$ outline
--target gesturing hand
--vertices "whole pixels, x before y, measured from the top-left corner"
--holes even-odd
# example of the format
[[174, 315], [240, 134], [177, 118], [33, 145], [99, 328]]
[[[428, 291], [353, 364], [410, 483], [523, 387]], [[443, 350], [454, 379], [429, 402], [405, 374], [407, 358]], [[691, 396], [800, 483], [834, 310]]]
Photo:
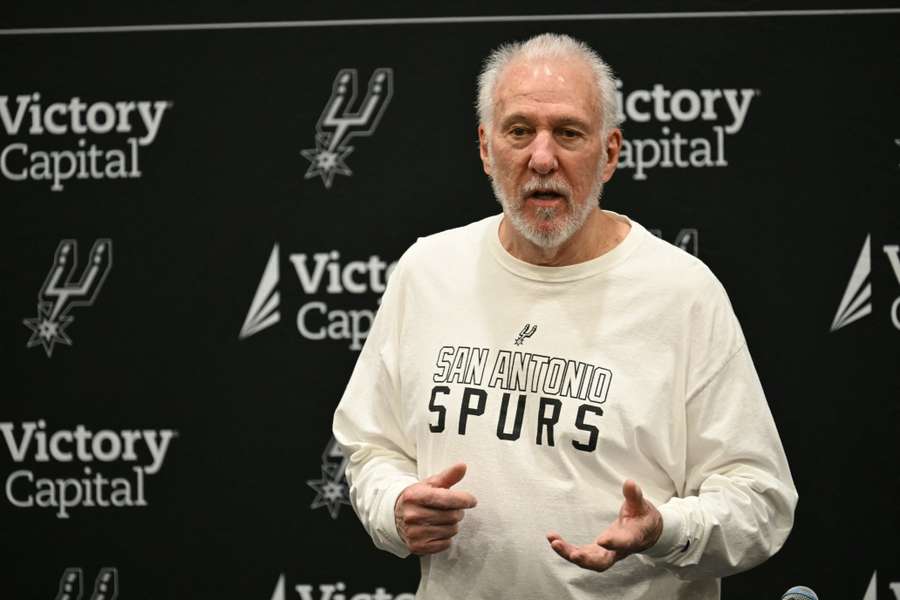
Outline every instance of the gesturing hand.
[[459, 522], [464, 518], [464, 509], [474, 508], [477, 502], [474, 496], [466, 492], [449, 489], [463, 478], [466, 472], [466, 464], [458, 463], [438, 474], [405, 488], [398, 497], [395, 506], [395, 520], [398, 532], [410, 551], [415, 554], [431, 554], [441, 552], [450, 546], [452, 537], [459, 531]]
[[632, 554], [641, 552], [653, 546], [661, 535], [663, 526], [661, 514], [651, 503], [644, 499], [640, 488], [633, 480], [626, 480], [623, 486], [624, 501], [620, 509], [618, 518], [603, 532], [597, 537], [595, 543], [582, 546], [575, 546], [565, 541], [556, 533], [549, 533], [547, 538], [554, 551], [567, 560], [581, 567], [602, 572], [608, 569], [618, 561]]

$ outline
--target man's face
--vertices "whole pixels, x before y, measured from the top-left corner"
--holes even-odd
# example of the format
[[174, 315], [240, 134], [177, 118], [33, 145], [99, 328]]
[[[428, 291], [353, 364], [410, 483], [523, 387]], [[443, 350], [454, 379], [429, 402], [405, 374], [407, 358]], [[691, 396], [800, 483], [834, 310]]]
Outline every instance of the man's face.
[[598, 203], [603, 184], [611, 177], [616, 165], [622, 135], [616, 130], [605, 140], [602, 136], [598, 96], [590, 67], [578, 59], [546, 59], [532, 60], [520, 59], [507, 66], [501, 74], [495, 89], [492, 124], [488, 127], [479, 126], [480, 150], [485, 172], [491, 177], [494, 192], [516, 231], [536, 245], [547, 248], [558, 247], [580, 229]]

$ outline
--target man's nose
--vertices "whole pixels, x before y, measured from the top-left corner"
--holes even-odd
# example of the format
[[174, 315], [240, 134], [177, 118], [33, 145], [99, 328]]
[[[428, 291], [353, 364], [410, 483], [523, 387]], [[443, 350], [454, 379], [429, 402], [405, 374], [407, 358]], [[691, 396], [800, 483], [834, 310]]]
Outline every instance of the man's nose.
[[557, 149], [555, 142], [551, 133], [544, 131], [537, 134], [532, 143], [532, 152], [528, 167], [541, 175], [549, 174], [558, 168]]

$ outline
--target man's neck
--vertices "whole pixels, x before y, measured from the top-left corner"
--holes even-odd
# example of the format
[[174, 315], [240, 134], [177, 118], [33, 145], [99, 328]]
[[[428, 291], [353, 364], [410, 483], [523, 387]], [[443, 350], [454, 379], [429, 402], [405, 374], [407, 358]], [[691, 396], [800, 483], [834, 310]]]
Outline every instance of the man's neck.
[[623, 241], [630, 229], [630, 224], [620, 221], [605, 213], [598, 208], [592, 212], [581, 228], [560, 246], [552, 248], [545, 248], [537, 245], [523, 237], [504, 217], [500, 225], [499, 234], [501, 244], [513, 257], [528, 263], [541, 266], [566, 266], [581, 263], [598, 257], [614, 248]]

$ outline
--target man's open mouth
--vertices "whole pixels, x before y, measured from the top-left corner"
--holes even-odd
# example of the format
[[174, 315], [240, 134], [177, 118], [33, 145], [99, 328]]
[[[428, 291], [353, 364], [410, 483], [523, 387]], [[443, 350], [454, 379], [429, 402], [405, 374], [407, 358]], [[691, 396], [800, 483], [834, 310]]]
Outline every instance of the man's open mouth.
[[550, 190], [538, 190], [531, 193], [527, 197], [539, 200], [564, 200], [566, 196], [564, 196], [558, 192]]

